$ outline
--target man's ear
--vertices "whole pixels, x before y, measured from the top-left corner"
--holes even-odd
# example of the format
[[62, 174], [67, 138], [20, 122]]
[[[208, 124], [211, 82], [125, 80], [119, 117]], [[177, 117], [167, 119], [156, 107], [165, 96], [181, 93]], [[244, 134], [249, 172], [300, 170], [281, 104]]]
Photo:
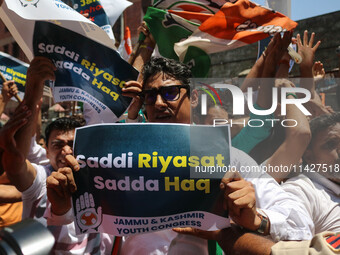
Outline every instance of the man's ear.
[[314, 159], [314, 155], [313, 151], [309, 148], [307, 148], [307, 149], [303, 155], [303, 160], [308, 164], [312, 163]]
[[191, 108], [193, 109], [197, 107], [198, 103], [198, 91], [196, 89], [193, 89], [192, 93], [191, 91]]

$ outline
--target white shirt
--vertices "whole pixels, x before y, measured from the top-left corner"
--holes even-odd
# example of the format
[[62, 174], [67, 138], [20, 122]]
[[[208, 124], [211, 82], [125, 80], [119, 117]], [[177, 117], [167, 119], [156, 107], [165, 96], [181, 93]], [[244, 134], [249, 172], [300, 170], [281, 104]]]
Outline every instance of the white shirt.
[[23, 208], [23, 212], [22, 217], [23, 219], [28, 218], [34, 218], [39, 219], [40, 222], [44, 222], [45, 226], [47, 221], [42, 219], [44, 211], [46, 207], [46, 202], [47, 198], [46, 193], [46, 179], [50, 172], [49, 167], [37, 165], [32, 163], [32, 166], [36, 169], [37, 173], [33, 183], [29, 188], [22, 192]]
[[[306, 210], [302, 204], [296, 201], [296, 198], [285, 192], [273, 178], [259, 168], [256, 162], [247, 154], [233, 147], [231, 153], [231, 166], [235, 166], [246, 180], [252, 182], [255, 188], [256, 193], [257, 207], [261, 209], [268, 217], [270, 221], [270, 235], [274, 241], [285, 240], [308, 240], [312, 238], [311, 228], [313, 228], [313, 224]], [[166, 254], [180, 254], [180, 251], [187, 251], [183, 254], [190, 255], [207, 254], [207, 242], [199, 238], [182, 235], [176, 239], [176, 245], [171, 244], [171, 248], [168, 252], [169, 246], [167, 240], [175, 238], [177, 234], [171, 230], [165, 230], [157, 232], [123, 237], [123, 243], [121, 251], [123, 255], [128, 254], [134, 254], [138, 255], [149, 254], [157, 255]], [[202, 253], [196, 253], [199, 249]], [[246, 170], [253, 170], [251, 172]]]
[[[251, 157], [242, 151], [236, 149], [232, 149], [231, 154], [231, 165], [235, 166], [241, 173], [244, 179], [253, 183], [255, 189], [256, 195], [257, 208], [260, 208], [267, 215], [270, 220], [270, 235], [274, 241], [283, 240], [308, 240], [312, 238], [311, 230], [313, 225], [312, 221], [308, 216], [306, 210], [302, 204], [296, 201], [296, 198], [285, 192], [281, 187], [270, 175], [263, 171]], [[249, 168], [254, 168], [250, 173]], [[256, 173], [256, 168], [258, 169]]]
[[36, 137], [35, 135], [31, 138], [31, 142], [30, 147], [27, 157], [27, 159], [32, 163], [33, 163], [41, 165], [48, 165], [49, 163], [49, 161], [46, 155], [46, 150], [36, 142]]
[[317, 234], [326, 231], [340, 232], [340, 185], [334, 183], [321, 175], [317, 173], [309, 173], [305, 175], [300, 175], [296, 177], [288, 179], [282, 186], [285, 191], [296, 196], [304, 205], [314, 223], [313, 234]]

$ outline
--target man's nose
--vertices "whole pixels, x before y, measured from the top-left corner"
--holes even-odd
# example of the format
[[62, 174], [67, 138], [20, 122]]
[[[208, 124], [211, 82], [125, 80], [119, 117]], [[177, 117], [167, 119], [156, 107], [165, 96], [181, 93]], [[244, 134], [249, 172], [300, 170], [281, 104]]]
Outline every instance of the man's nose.
[[72, 149], [73, 148], [68, 145], [65, 145], [62, 150], [63, 154], [67, 155], [71, 155], [73, 153]]
[[160, 94], [158, 94], [156, 98], [155, 105], [156, 108], [162, 110], [163, 110], [167, 108], [167, 104], [165, 100], [164, 100]]

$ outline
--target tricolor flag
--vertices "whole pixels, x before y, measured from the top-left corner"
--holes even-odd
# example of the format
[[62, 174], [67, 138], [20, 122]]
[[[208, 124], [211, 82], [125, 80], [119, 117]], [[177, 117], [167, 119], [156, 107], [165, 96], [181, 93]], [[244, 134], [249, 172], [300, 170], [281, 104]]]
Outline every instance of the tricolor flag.
[[210, 13], [214, 14], [215, 13], [227, 2], [234, 2], [235, 0], [234, 1], [222, 0], [186, 0], [182, 1], [172, 0], [154, 0], [152, 5], [156, 8], [162, 9], [173, 10], [186, 11], [190, 11], [200, 13]]
[[125, 27], [124, 36], [124, 38], [120, 44], [118, 48], [118, 51], [123, 59], [127, 61], [129, 58], [132, 52], [131, 34], [130, 31], [129, 27]]
[[212, 17], [204, 21], [194, 33], [190, 37], [183, 41], [176, 43], [174, 49], [180, 60], [186, 59], [185, 58], [190, 46], [198, 47], [209, 54], [233, 49], [253, 43], [263, 39], [275, 33], [288, 31], [294, 29], [298, 24], [282, 14], [261, 6], [248, 0], [238, 0], [233, 3], [229, 2], [225, 3], [221, 9]]
[[[151, 7], [149, 7], [145, 16], [144, 15], [144, 20], [147, 24], [157, 44], [159, 52], [164, 57], [177, 60], [179, 59], [174, 50], [174, 44], [191, 35], [193, 31], [198, 28], [199, 24], [190, 21], [170, 12]], [[190, 47], [183, 62], [188, 64], [191, 68], [194, 77], [205, 77], [209, 71], [210, 65], [210, 58], [204, 51], [196, 47]]]
[[[200, 25], [203, 22], [214, 15], [226, 1], [224, 0], [212, 0], [208, 1], [202, 0], [183, 1], [165, 0], [153, 0], [153, 7], [149, 7], [144, 18], [149, 28], [157, 43], [158, 49], [160, 54], [165, 57], [178, 60], [179, 59], [174, 50], [174, 44], [190, 36]], [[202, 50], [196, 47], [189, 47], [189, 48], [183, 62], [188, 64], [191, 68], [194, 77], [205, 77], [209, 71], [210, 65], [210, 57]]]

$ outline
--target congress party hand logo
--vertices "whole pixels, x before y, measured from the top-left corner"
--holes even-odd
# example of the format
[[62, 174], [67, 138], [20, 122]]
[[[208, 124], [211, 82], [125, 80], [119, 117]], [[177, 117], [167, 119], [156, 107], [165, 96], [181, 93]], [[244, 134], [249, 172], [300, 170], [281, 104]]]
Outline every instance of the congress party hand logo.
[[88, 230], [93, 230], [97, 231], [102, 222], [102, 209], [101, 207], [95, 208], [94, 200], [93, 199], [93, 195], [88, 193], [89, 192], [85, 192], [83, 196], [82, 194], [76, 201], [76, 213], [77, 223], [79, 227], [83, 233], [90, 231]]
[[41, 0], [19, 0], [22, 6], [25, 7], [29, 4], [33, 5], [33, 6], [37, 7], [37, 3]]

